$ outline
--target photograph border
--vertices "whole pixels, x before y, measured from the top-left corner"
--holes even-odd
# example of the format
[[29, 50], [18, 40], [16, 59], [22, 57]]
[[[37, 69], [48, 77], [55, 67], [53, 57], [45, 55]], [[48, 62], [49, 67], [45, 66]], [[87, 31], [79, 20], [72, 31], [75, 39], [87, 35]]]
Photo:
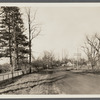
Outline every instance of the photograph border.
[[[61, 95], [60, 96], [60, 97], [56, 95], [55, 97], [51, 95], [48, 95], [47, 97], [44, 97], [44, 95], [35, 96], [35, 98], [31, 98], [27, 96], [23, 95], [23, 97], [22, 97], [18, 95], [6, 95], [8, 96], [2, 95], [2, 97], [0, 97], [0, 100], [4, 99], [7, 100], [12, 100], [10, 99], [17, 100], [100, 100], [100, 95], [98, 95], [92, 96], [92, 93], [90, 98], [90, 96], [81, 95], [77, 97], [75, 96], [76, 97], [72, 96], [74, 97], [68, 96], [68, 98], [66, 98]], [[0, 0], [0, 3], [100, 3], [100, 0]], [[50, 96], [50, 99], [49, 97]]]
[[0, 3], [88, 3], [86, 2], [91, 3], [93, 2], [94, 3], [98, 2], [99, 4], [100, 0], [0, 0]]

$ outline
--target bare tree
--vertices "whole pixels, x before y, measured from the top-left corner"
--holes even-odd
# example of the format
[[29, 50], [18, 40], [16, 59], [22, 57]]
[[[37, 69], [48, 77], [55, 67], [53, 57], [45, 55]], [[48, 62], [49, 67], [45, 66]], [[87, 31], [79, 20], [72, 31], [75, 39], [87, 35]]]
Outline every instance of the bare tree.
[[98, 60], [99, 62], [100, 56], [100, 37], [96, 34], [95, 33], [92, 37], [86, 36], [86, 43], [85, 41], [84, 46], [82, 46], [83, 49], [88, 58], [89, 62], [91, 63], [92, 69], [93, 69], [95, 65], [97, 65]]
[[[32, 12], [31, 8], [25, 8], [27, 17], [28, 25], [29, 41], [29, 64], [31, 65], [31, 61], [32, 53], [31, 55], [32, 49], [31, 51], [32, 45], [32, 40], [37, 37], [40, 33], [41, 32], [41, 28], [38, 26], [40, 25], [35, 22], [37, 10], [36, 10]], [[30, 74], [31, 72], [31, 66], [30, 67]]]
[[93, 42], [87, 37], [88, 42], [95, 50], [97, 54], [98, 58], [99, 61], [100, 59], [100, 36], [97, 34], [95, 34], [94, 37], [94, 42]]
[[42, 59], [44, 63], [45, 67], [52, 68], [50, 67], [54, 67], [52, 66], [55, 59], [54, 53], [52, 51], [48, 52], [50, 51], [44, 51]]

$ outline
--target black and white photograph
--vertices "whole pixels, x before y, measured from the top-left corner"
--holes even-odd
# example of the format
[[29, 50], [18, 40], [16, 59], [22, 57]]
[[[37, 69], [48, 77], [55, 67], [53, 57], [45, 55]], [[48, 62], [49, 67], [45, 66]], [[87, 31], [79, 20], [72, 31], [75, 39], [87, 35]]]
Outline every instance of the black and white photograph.
[[0, 95], [40, 95], [57, 95], [55, 96], [63, 95], [67, 96], [68, 95], [72, 96], [75, 95], [100, 95], [100, 3], [73, 3], [75, 4], [69, 3], [44, 3], [1, 3], [0, 6]]

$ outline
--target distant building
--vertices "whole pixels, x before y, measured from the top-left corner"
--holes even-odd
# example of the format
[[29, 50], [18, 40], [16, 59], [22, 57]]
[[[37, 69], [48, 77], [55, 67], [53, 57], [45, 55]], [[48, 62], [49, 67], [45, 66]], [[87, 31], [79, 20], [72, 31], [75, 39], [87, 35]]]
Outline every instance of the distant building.
[[63, 63], [62, 66], [72, 66], [74, 65], [70, 62], [66, 63]]
[[70, 61], [69, 63], [68, 61], [67, 66], [73, 66], [73, 65]]
[[67, 64], [63, 64], [60, 66], [64, 66], [62, 67], [67, 66]]

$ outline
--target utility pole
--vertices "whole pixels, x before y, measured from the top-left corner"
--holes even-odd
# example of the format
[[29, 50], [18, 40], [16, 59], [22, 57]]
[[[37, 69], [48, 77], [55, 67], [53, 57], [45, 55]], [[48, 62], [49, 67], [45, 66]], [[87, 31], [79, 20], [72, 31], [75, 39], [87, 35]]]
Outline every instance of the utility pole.
[[78, 52], [78, 48], [77, 51], [77, 70], [78, 68], [78, 54], [79, 56]]
[[73, 69], [74, 67], [74, 58], [73, 60]]
[[61, 66], [63, 65], [63, 48], [62, 51], [62, 55]]
[[76, 69], [80, 68], [79, 67], [79, 59], [81, 56], [81, 52], [80, 54], [77, 47], [77, 53], [74, 54], [74, 56], [76, 56], [77, 61], [77, 65]]

